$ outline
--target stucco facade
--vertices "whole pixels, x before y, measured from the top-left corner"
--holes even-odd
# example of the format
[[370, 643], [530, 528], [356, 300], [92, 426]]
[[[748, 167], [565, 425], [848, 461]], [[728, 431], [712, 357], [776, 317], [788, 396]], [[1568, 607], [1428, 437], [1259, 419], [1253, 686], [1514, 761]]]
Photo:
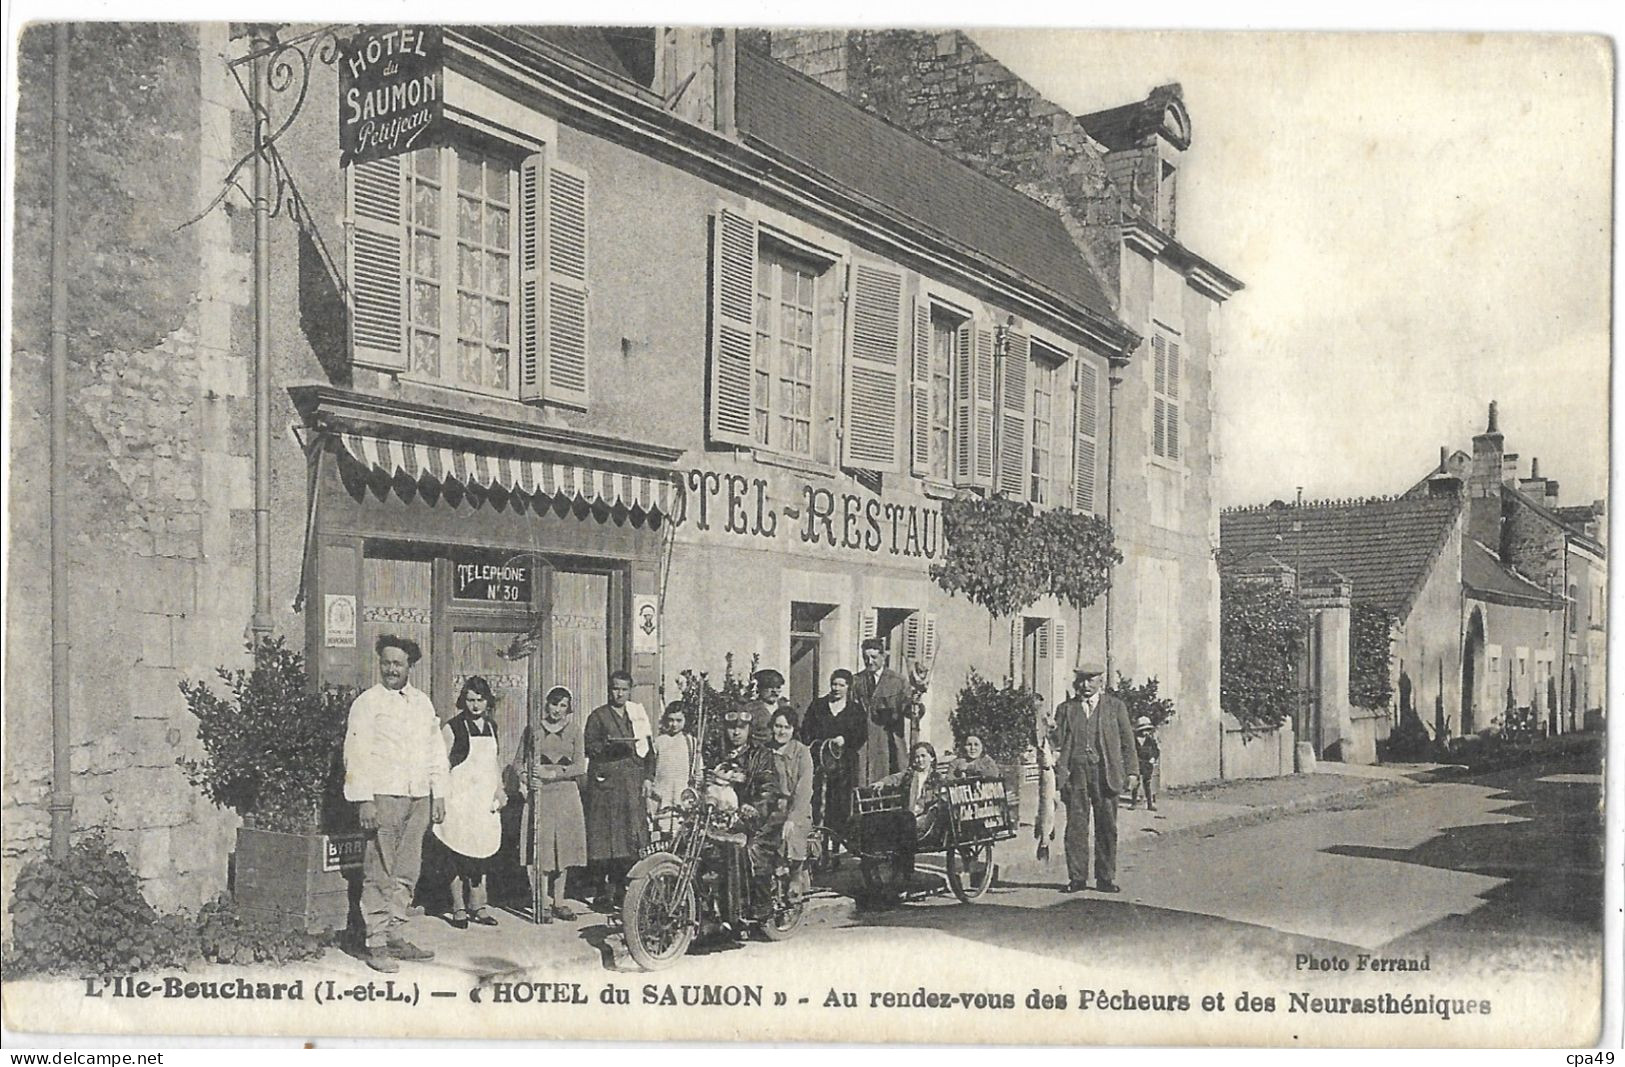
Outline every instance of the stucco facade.
[[[651, 85], [580, 63], [570, 40], [471, 30], [447, 46], [445, 166], [482, 166], [454, 203], [506, 228], [532, 173], [548, 192], [545, 238], [468, 236], [446, 206], [446, 238], [493, 256], [551, 256], [576, 234], [580, 335], [566, 337], [565, 304], [545, 304], [546, 335], [518, 313], [522, 288], [450, 272], [447, 291], [520, 325], [485, 330], [486, 356], [545, 339], [540, 387], [503, 375], [472, 389], [448, 383], [466, 347], [420, 365], [414, 330], [470, 330], [462, 305], [431, 323], [418, 300], [429, 188], [442, 188], [424, 156], [398, 174], [404, 261], [420, 274], [399, 281], [401, 351], [359, 358], [358, 270], [363, 186], [338, 165], [337, 67], [313, 61], [305, 107], [276, 142], [266, 253], [269, 299], [256, 307], [252, 213], [222, 183], [251, 152], [250, 108], [221, 57], [243, 57], [249, 42], [224, 26], [73, 27], [73, 63], [107, 85], [72, 95], [69, 441], [72, 455], [70, 631], [74, 825], [109, 829], [159, 907], [194, 905], [223, 889], [237, 818], [207, 803], [175, 765], [200, 753], [178, 683], [244, 664], [255, 590], [253, 365], [258, 311], [269, 329], [268, 517], [271, 630], [304, 649], [318, 682], [362, 687], [373, 681], [372, 637], [389, 629], [419, 638], [427, 653], [414, 678], [446, 713], [463, 676], [492, 676], [508, 741], [541, 691], [568, 683], [582, 708], [597, 704], [610, 667], [629, 667], [647, 707], [673, 696], [678, 672], [760, 662], [786, 672], [798, 706], [822, 690], [831, 669], [855, 666], [861, 636], [887, 637], [894, 663], [932, 665], [922, 735], [946, 745], [948, 709], [969, 672], [1019, 678], [1055, 702], [1079, 658], [1106, 658], [1131, 678], [1158, 677], [1180, 710], [1162, 742], [1169, 784], [1218, 775], [1213, 389], [1218, 303], [1153, 229], [1130, 241], [997, 187], [889, 128], [855, 126], [842, 103], [732, 52], [731, 34], [676, 30], [652, 37], [658, 79], [686, 64], [706, 81], [673, 115]], [[1081, 611], [1043, 600], [1007, 621], [943, 592], [929, 577], [945, 548], [940, 507], [953, 493], [998, 491], [1108, 516], [1124, 554], [1110, 598]], [[13, 374], [11, 618], [48, 618], [47, 524], [44, 464], [16, 460], [45, 455], [50, 33], [38, 27], [23, 36]], [[773, 297], [805, 314], [807, 351], [806, 408], [767, 405], [768, 418], [807, 426], [792, 448], [718, 436], [718, 300], [724, 226], [748, 225], [754, 276], [805, 279]], [[1013, 254], [991, 255], [975, 235], [1006, 228], [997, 216], [960, 229], [908, 224], [905, 207], [774, 150], [785, 117], [733, 98], [753, 86], [766, 99], [892, 146], [923, 175], [1025, 230]], [[1001, 403], [967, 475], [933, 466], [913, 432], [926, 330], [950, 357]], [[8, 874], [47, 846], [51, 717], [8, 714], [4, 846]], [[8, 629], [11, 707], [50, 700], [48, 627]], [[897, 364], [893, 418], [856, 408], [852, 353], [880, 345]], [[1177, 457], [1153, 455], [1169, 423], [1152, 412], [1171, 372], [1184, 382]], [[1105, 156], [1079, 131], [1084, 173], [1100, 180]], [[1151, 356], [1154, 327], [1185, 354]], [[584, 376], [566, 389], [565, 354]]]
[[[1218, 445], [1213, 435], [1218, 373], [1224, 347], [1222, 304], [1241, 284], [1178, 243], [1176, 207], [1178, 168], [1193, 131], [1176, 86], [1160, 86], [1142, 100], [1090, 116], [1065, 112], [959, 32], [758, 30], [772, 54], [857, 103], [1060, 212], [1080, 250], [1105, 281], [1117, 315], [1145, 339], [1112, 393], [1119, 423], [1114, 432], [1112, 523], [1126, 562], [1114, 572], [1110, 602], [1110, 669], [1135, 679], [1155, 678], [1180, 711], [1162, 731], [1164, 773], [1171, 784], [1218, 777], [1218, 569]], [[1176, 359], [1181, 438], [1171, 448], [1155, 426], [1159, 392], [1167, 398], [1166, 354]]]

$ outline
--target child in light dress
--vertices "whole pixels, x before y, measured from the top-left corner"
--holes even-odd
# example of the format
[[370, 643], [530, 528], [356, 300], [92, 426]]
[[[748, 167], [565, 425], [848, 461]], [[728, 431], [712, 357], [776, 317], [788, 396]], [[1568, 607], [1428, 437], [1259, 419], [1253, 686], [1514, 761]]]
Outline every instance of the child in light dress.
[[686, 731], [688, 714], [687, 705], [681, 701], [673, 701], [666, 709], [660, 723], [660, 732], [653, 741], [655, 764], [648, 800], [651, 818], [661, 810], [678, 806], [685, 790], [690, 787], [696, 744], [696, 739]]

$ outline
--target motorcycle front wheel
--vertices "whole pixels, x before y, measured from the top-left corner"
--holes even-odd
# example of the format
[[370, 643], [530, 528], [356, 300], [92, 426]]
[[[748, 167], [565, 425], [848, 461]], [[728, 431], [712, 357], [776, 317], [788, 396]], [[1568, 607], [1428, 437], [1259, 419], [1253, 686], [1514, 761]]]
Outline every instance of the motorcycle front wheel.
[[657, 970], [671, 965], [685, 954], [694, 936], [697, 923], [697, 909], [692, 881], [684, 887], [683, 864], [673, 855], [632, 878], [627, 888], [622, 912], [624, 937], [628, 952], [643, 970]]

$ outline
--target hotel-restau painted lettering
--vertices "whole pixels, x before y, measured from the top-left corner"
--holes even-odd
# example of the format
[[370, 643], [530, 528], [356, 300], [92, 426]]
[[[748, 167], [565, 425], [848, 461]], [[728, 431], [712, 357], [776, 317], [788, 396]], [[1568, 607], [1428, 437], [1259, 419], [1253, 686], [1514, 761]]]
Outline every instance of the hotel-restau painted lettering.
[[442, 30], [437, 27], [397, 27], [366, 30], [340, 44], [339, 130], [342, 166], [389, 157], [434, 144], [443, 118], [443, 65]]
[[838, 492], [804, 481], [786, 482], [790, 499], [778, 499], [775, 490], [784, 491], [764, 477], [693, 469], [675, 479], [679, 487], [672, 520], [678, 530], [689, 524], [703, 532], [716, 531], [745, 538], [786, 541], [796, 545], [928, 561], [939, 559], [944, 551], [941, 511], [929, 502], [892, 502], [868, 493]]

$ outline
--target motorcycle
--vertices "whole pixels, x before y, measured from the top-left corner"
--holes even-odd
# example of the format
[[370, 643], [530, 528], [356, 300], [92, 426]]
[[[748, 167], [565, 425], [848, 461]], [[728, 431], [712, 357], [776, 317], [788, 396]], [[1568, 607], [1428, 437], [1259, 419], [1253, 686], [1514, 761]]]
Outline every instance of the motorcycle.
[[667, 834], [630, 870], [622, 911], [622, 928], [627, 949], [640, 968], [656, 971], [680, 960], [697, 936], [727, 930], [736, 935], [755, 927], [769, 940], [778, 941], [791, 937], [802, 922], [806, 906], [795, 871], [781, 856], [772, 877], [770, 901], [764, 917], [749, 917], [750, 874], [745, 835], [732, 828], [737, 815], [705, 792], [688, 791], [678, 807], [665, 810]]

